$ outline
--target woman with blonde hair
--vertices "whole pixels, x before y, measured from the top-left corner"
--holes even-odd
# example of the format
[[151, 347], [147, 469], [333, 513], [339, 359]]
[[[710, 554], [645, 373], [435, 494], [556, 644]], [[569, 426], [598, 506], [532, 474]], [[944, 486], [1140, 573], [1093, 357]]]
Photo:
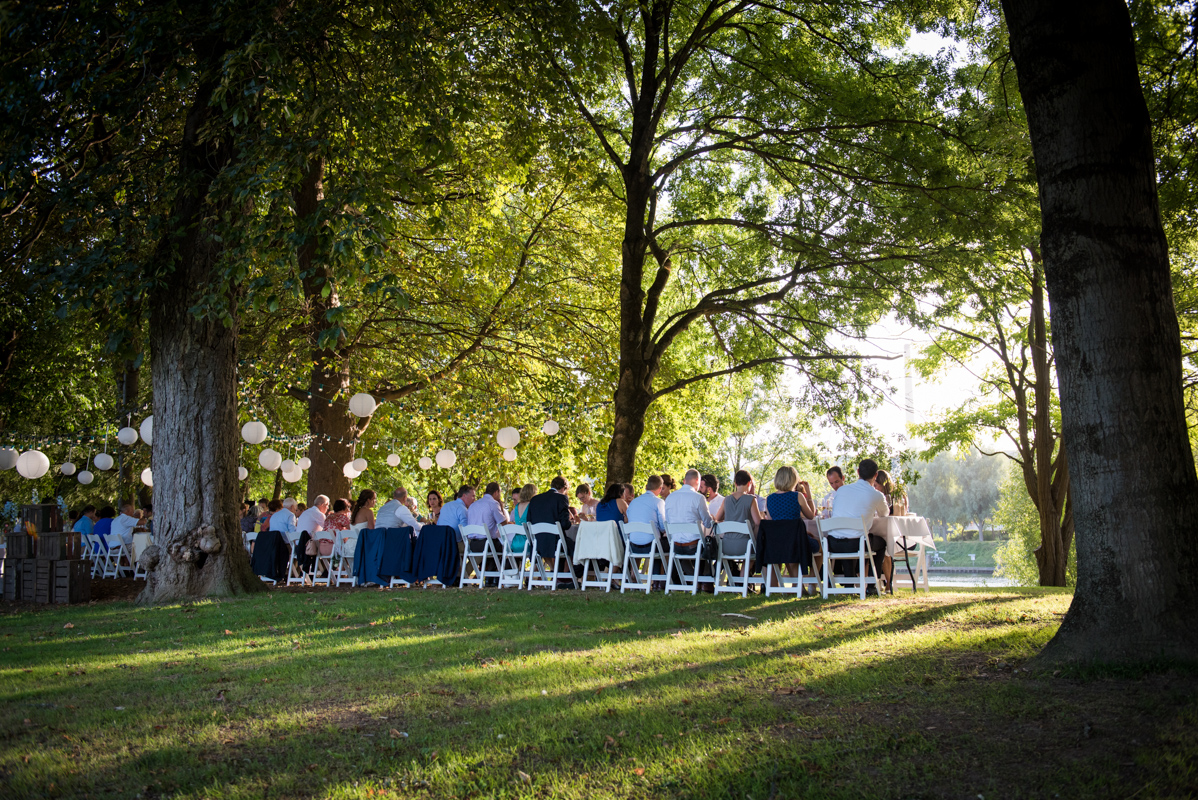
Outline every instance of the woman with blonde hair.
[[[809, 483], [800, 480], [796, 468], [788, 465], [779, 468], [774, 478], [775, 491], [765, 499], [769, 518], [775, 520], [795, 520], [814, 519], [816, 513]], [[807, 534], [811, 552], [819, 564], [820, 545], [817, 538]], [[797, 577], [800, 573], [798, 564], [787, 564], [790, 577]]]

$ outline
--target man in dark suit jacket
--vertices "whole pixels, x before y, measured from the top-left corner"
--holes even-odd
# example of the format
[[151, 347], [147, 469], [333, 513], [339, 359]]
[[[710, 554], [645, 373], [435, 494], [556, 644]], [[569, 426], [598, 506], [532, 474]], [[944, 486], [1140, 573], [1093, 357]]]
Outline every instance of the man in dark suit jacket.
[[[564, 533], [572, 524], [567, 493], [569, 489], [567, 481], [560, 475], [551, 480], [551, 489], [535, 496], [530, 500], [527, 510], [527, 522], [531, 524], [559, 522]], [[557, 535], [537, 534], [537, 550], [543, 557], [552, 558], [557, 542]], [[568, 555], [573, 562], [574, 541], [567, 536], [565, 540]]]

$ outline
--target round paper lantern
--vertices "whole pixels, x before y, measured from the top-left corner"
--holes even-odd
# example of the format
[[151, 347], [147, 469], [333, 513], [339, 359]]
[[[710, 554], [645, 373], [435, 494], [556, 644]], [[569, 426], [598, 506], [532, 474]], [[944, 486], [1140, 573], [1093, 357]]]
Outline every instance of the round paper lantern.
[[352, 465], [354, 470], [360, 473], [364, 471], [368, 468], [368, 463], [366, 459], [360, 457], [353, 460]]
[[307, 457], [303, 457], [296, 462], [297, 466], [301, 469], [306, 470], [310, 469], [311, 465], [311, 460]]
[[418, 466], [423, 470], [428, 470], [433, 466], [433, 462], [431, 458], [425, 456], [420, 458], [418, 462]]
[[0, 470], [8, 470], [15, 467], [19, 456], [18, 451], [10, 447], [0, 448]]
[[151, 468], [145, 468], [141, 473], [140, 477], [142, 482], [148, 487], [153, 488], [153, 480]]
[[80, 484], [85, 485], [90, 485], [94, 479], [93, 473], [88, 470], [79, 471], [77, 478]]
[[358, 477], [361, 473], [354, 469], [352, 462], [348, 462], [343, 465], [343, 474], [348, 478], [352, 480]]
[[253, 445], [260, 444], [266, 439], [268, 432], [264, 423], [254, 420], [242, 426], [241, 433], [243, 440], [247, 443]]
[[271, 448], [265, 448], [259, 455], [258, 460], [261, 467], [269, 471], [275, 471], [281, 466], [282, 458], [281, 454]]
[[303, 471], [297, 465], [293, 470], [287, 471], [283, 471], [282, 476], [283, 480], [289, 483], [295, 483], [302, 479], [303, 475]]
[[103, 471], [106, 471], [112, 468], [114, 462], [111, 456], [106, 453], [101, 453], [96, 455], [93, 461], [95, 467]]
[[437, 465], [444, 469], [448, 469], [454, 466], [456, 462], [456, 456], [453, 451], [444, 448], [436, 453], [435, 458]]
[[118, 441], [123, 445], [130, 446], [136, 443], [138, 439], [138, 432], [130, 427], [123, 427], [118, 431], [117, 436]]
[[551, 436], [557, 434], [560, 429], [559, 423], [551, 419], [545, 422], [542, 429], [545, 434]]
[[513, 427], [503, 427], [497, 433], [497, 441], [500, 447], [507, 449], [512, 449], [516, 447], [520, 440], [520, 435], [517, 429]]
[[77, 469], [75, 464], [69, 461], [63, 463], [60, 467], [61, 474], [68, 476], [74, 475]]
[[356, 416], [361, 417], [367, 417], [374, 413], [377, 406], [375, 399], [372, 395], [365, 393], [357, 393], [350, 398], [349, 407], [350, 412]]
[[281, 462], [279, 467], [284, 475], [293, 471], [296, 469], [297, 465], [295, 461], [291, 459], [286, 459]]
[[153, 418], [152, 415], [143, 420], [139, 428], [140, 434], [142, 439], [148, 446], [152, 446], [153, 438]]
[[38, 479], [45, 475], [50, 466], [49, 458], [39, 450], [29, 450], [19, 455], [16, 466], [18, 473], [28, 479]]
[[243, 481], [247, 479], [249, 474], [247, 468], [243, 466], [238, 466], [238, 480]]
[[386, 463], [391, 467], [398, 467], [400, 463], [400, 457], [396, 454], [393, 453], [388, 455], [386, 459]]
[[503, 452], [502, 456], [505, 461], [511, 462], [516, 460], [517, 456], [517, 450], [510, 448], [506, 448]]

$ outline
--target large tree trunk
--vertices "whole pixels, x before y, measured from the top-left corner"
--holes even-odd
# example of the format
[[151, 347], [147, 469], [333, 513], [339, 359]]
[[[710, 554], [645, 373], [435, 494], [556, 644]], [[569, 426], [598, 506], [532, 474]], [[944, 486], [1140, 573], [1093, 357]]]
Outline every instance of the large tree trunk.
[[152, 465], [156, 485], [155, 532], [158, 556], [139, 601], [158, 602], [209, 595], [230, 595], [262, 590], [262, 584], [251, 571], [239, 524], [237, 480], [238, 448], [236, 350], [238, 328], [235, 298], [230, 298], [231, 322], [193, 316], [188, 310], [192, 300], [210, 292], [220, 279], [220, 245], [210, 226], [214, 210], [207, 201], [213, 179], [232, 158], [233, 144], [229, 137], [200, 138], [215, 113], [208, 103], [216, 84], [201, 84], [187, 118], [180, 153], [180, 188], [174, 210], [174, 231], [163, 239], [155, 256], [155, 284], [150, 296], [154, 431]]
[[1041, 661], [1140, 661], [1165, 657], [1198, 659], [1198, 628], [1191, 619], [1198, 600], [1198, 549], [1192, 544], [1198, 511], [1198, 483], [1188, 439], [1182, 397], [1179, 329], [1173, 305], [1166, 241], [1160, 221], [1148, 113], [1138, 81], [1129, 14], [1121, 0], [1003, 0], [1012, 48], [1032, 136], [1043, 219], [1042, 247], [1047, 277], [1077, 535], [1078, 581], [1073, 603], [1057, 634], [1041, 654]]

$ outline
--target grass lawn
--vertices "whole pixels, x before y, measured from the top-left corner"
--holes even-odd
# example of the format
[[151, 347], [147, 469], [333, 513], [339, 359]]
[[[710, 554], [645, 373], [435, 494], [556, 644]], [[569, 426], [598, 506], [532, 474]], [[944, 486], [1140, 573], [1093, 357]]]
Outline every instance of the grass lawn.
[[1055, 631], [1071, 597], [1055, 590], [958, 590], [857, 601], [528, 592], [434, 590], [277, 591], [247, 599], [145, 608], [119, 601], [64, 608], [0, 607], [0, 797], [186, 798], [607, 797], [849, 798], [1192, 797], [1198, 782], [1198, 679], [1187, 673], [1071, 676], [1027, 672], [1021, 667]]
[[[993, 568], [996, 564], [994, 556], [1003, 543], [999, 541], [990, 541], [980, 542], [972, 541], [937, 542], [937, 548], [947, 563], [940, 566], [969, 567], [973, 566]], [[971, 553], [976, 555], [976, 561], [972, 561], [969, 557]]]

